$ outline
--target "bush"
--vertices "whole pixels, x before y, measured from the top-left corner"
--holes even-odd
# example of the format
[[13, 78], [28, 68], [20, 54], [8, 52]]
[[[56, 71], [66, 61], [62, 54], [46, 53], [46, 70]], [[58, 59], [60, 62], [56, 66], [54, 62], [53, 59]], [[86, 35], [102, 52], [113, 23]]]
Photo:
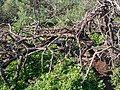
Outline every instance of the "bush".
[[54, 67], [54, 70], [48, 73], [44, 74], [39, 78], [35, 84], [31, 85], [27, 88], [24, 90], [104, 90], [103, 87], [104, 89], [104, 84], [103, 86], [102, 81], [98, 82], [100, 81], [98, 80], [92, 70], [91, 72], [90, 72], [88, 76], [88, 77], [82, 85], [81, 82], [84, 75], [84, 73], [79, 74], [81, 73], [79, 73], [80, 68], [79, 65], [76, 64], [75, 66], [74, 64], [72, 65], [69, 64], [72, 63], [72, 59], [67, 59], [67, 58], [63, 60], [64, 62], [64, 64], [58, 63], [60, 64], [56, 64]]
[[2, 14], [1, 18], [3, 21], [4, 22], [8, 21], [9, 22], [13, 20], [14, 20], [14, 19], [17, 15], [18, 8], [15, 2], [15, 0], [8, 0], [4, 1], [4, 4], [2, 6]]
[[120, 67], [118, 67], [113, 71], [113, 75], [111, 77], [112, 80], [111, 81], [113, 85], [115, 90], [120, 90]]

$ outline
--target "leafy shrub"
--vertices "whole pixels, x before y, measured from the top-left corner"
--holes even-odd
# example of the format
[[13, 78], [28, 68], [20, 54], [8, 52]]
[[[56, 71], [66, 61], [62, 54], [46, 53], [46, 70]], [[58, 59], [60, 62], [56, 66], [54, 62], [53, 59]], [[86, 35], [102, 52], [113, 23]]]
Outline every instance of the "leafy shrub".
[[[5, 70], [6, 78], [9, 80], [10, 84], [14, 83], [13, 80], [14, 74], [16, 73], [14, 73], [16, 69], [17, 62], [15, 61], [13, 61]], [[9, 90], [9, 89], [5, 84], [2, 79], [1, 77], [0, 80], [0, 90]]]
[[90, 35], [90, 38], [94, 40], [95, 40], [94, 46], [96, 46], [102, 43], [103, 41], [103, 39], [101, 35], [97, 34], [94, 34]]
[[2, 14], [1, 19], [3, 19], [3, 21], [6, 20], [9, 22], [11, 21], [9, 20], [14, 20], [14, 19], [17, 15], [18, 8], [15, 2], [15, 0], [5, 0], [3, 5], [2, 6]]
[[111, 81], [113, 85], [115, 90], [120, 90], [120, 67], [118, 67], [113, 71], [113, 75], [111, 77], [112, 80]]
[[24, 90], [104, 90], [103, 87], [104, 89], [104, 84], [103, 86], [102, 81], [98, 82], [99, 80], [96, 78], [94, 73], [93, 72], [92, 70], [88, 77], [86, 81], [82, 84], [81, 83], [82, 79], [84, 75], [84, 73], [79, 74], [81, 73], [79, 73], [80, 67], [77, 65], [70, 65], [72, 62], [72, 58], [70, 59], [63, 59], [64, 64], [58, 63], [60, 64], [56, 64], [54, 67], [54, 70], [49, 73], [43, 74], [42, 75], [37, 81], [35, 84], [31, 85], [27, 88]]

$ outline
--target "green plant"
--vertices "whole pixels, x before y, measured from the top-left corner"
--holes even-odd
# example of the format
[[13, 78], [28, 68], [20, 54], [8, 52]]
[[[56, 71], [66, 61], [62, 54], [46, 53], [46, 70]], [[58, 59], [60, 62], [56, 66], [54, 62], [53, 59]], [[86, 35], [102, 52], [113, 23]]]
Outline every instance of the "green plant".
[[94, 46], [96, 46], [102, 43], [103, 41], [103, 39], [101, 35], [97, 34], [94, 34], [90, 35], [90, 38], [94, 40], [95, 40]]
[[115, 90], [120, 90], [120, 67], [118, 67], [113, 71], [113, 75], [111, 77], [112, 80], [111, 81], [113, 85]]
[[92, 70], [89, 72], [89, 74], [87, 78], [84, 82], [82, 86], [83, 86], [83, 90], [104, 90], [104, 86], [105, 86], [102, 80], [99, 79], [99, 76], [98, 78]]
[[59, 63], [54, 66], [54, 70], [51, 71], [51, 72], [43, 74], [42, 75], [37, 81], [34, 85], [30, 85], [27, 89], [26, 87], [26, 90], [97, 90], [95, 89], [100, 90], [104, 90], [103, 87], [104, 89], [104, 84], [103, 86], [102, 81], [98, 82], [99, 80], [96, 78], [94, 73], [93, 72], [93, 71], [90, 72], [88, 77], [84, 83], [82, 85], [81, 83], [83, 76], [84, 78], [84, 73], [79, 74], [81, 73], [79, 73], [80, 68], [79, 65], [75, 64], [77, 65], [71, 64], [73, 61], [73, 60], [71, 57], [70, 59], [66, 58], [64, 59], [63, 59], [62, 63]]
[[[14, 83], [13, 79], [15, 70], [16, 70], [16, 66], [17, 62], [15, 61], [13, 61], [5, 70], [6, 74], [5, 72], [6, 77], [9, 81], [12, 85]], [[0, 90], [8, 90], [10, 88], [6, 86], [1, 77], [0, 79]]]
[[15, 0], [5, 0], [4, 3], [3, 5], [2, 3], [2, 16], [1, 16], [3, 20], [8, 20], [9, 21], [14, 19], [17, 15], [18, 8], [15, 2]]

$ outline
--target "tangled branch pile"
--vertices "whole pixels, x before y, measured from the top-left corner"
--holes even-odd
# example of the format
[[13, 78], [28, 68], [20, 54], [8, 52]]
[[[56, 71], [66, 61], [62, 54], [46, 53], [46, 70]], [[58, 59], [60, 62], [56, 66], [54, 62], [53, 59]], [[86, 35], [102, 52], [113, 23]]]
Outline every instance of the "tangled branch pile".
[[[9, 30], [6, 30], [0, 29], [0, 70], [1, 76], [4, 81], [9, 87], [11, 86], [9, 82], [6, 77], [5, 71], [6, 67], [10, 65], [13, 61], [17, 60], [18, 62], [14, 78], [14, 82], [17, 83], [17, 81], [21, 67], [25, 62], [25, 60], [29, 55], [42, 51], [41, 60], [42, 72], [44, 69], [44, 65], [43, 67], [44, 59], [43, 61], [44, 54], [46, 51], [50, 51], [52, 55], [51, 56], [49, 70], [51, 70], [53, 65], [52, 66], [53, 58], [56, 57], [56, 52], [61, 53], [63, 53], [64, 58], [65, 57], [73, 57], [75, 58], [75, 62], [80, 63], [81, 67], [87, 64], [88, 68], [86, 71], [86, 75], [83, 80], [83, 82], [84, 82], [91, 67], [94, 67], [97, 72], [101, 75], [104, 76], [109, 75], [108, 72], [113, 70], [115, 66], [120, 64], [119, 62], [120, 58], [120, 23], [115, 21], [116, 18], [120, 16], [118, 12], [120, 12], [120, 8], [118, 4], [117, 4], [115, 0], [98, 0], [96, 6], [92, 9], [86, 12], [85, 16], [83, 20], [79, 21], [71, 28], [55, 28], [57, 27], [50, 28], [40, 27], [38, 23], [37, 23], [33, 26], [26, 26], [26, 28], [22, 28], [19, 32], [13, 32], [10, 24], [8, 24]], [[93, 38], [91, 38], [91, 35], [98, 35], [97, 39], [101, 36], [101, 40], [102, 41], [98, 42]], [[59, 46], [54, 50], [50, 48], [51, 45], [55, 45]]]

